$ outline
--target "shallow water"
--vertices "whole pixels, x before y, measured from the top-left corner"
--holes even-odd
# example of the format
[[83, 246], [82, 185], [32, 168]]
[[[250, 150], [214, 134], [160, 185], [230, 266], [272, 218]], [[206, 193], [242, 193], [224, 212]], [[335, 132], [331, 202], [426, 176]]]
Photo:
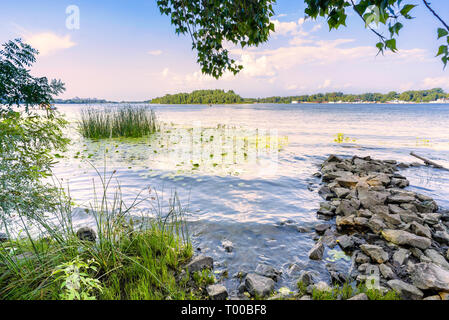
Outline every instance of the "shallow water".
[[[71, 196], [79, 207], [87, 206], [92, 199], [92, 180], [98, 176], [87, 161], [101, 170], [106, 160], [107, 173], [115, 170], [125, 202], [130, 202], [140, 191], [149, 187], [167, 196], [176, 189], [182, 203], [188, 208], [189, 228], [195, 248], [214, 258], [217, 271], [228, 270], [230, 277], [224, 282], [231, 291], [237, 288], [239, 282], [231, 276], [238, 271], [251, 271], [261, 262], [270, 264], [284, 273], [277, 287], [286, 286], [294, 290], [297, 275], [288, 273], [289, 266], [295, 262], [302, 268], [317, 271], [323, 280], [328, 280], [325, 264], [332, 260], [334, 252], [326, 248], [325, 258], [322, 262], [309, 261], [307, 253], [314, 243], [314, 233], [299, 233], [296, 226], [312, 226], [317, 223], [316, 210], [321, 200], [316, 191], [318, 180], [312, 176], [329, 153], [343, 156], [366, 155], [385, 160], [392, 159], [409, 163], [417, 160], [408, 154], [413, 151], [449, 168], [449, 105], [347, 105], [343, 104], [315, 105], [286, 105], [261, 104], [257, 105], [176, 106], [151, 106], [165, 124], [159, 134], [149, 139], [120, 139], [97, 142], [81, 138], [76, 131], [76, 121], [82, 106], [61, 105], [57, 108], [66, 114], [72, 123], [70, 133], [73, 143], [70, 150], [55, 168], [54, 173], [65, 182], [69, 181]], [[431, 196], [443, 207], [449, 208], [449, 172], [423, 167], [406, 169], [402, 172], [411, 182], [410, 188]], [[228, 254], [221, 246], [221, 241], [226, 239], [234, 243], [234, 251]], [[341, 268], [348, 268], [347, 259], [336, 260]], [[342, 143], [334, 142], [338, 133], [344, 134]], [[151, 205], [144, 202], [142, 211]]]

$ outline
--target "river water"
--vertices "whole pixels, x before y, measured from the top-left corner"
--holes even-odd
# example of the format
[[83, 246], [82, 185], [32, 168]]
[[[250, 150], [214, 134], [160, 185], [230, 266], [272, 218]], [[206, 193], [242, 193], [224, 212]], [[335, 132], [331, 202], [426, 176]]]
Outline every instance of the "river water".
[[[70, 194], [78, 207], [88, 207], [93, 196], [92, 181], [98, 181], [98, 175], [91, 165], [103, 172], [105, 165], [108, 175], [116, 169], [114, 184], [120, 183], [123, 200], [129, 203], [142, 191], [165, 196], [164, 203], [175, 190], [185, 208], [191, 237], [195, 250], [214, 258], [216, 273], [227, 270], [230, 278], [223, 280], [230, 292], [238, 287], [238, 281], [231, 276], [239, 271], [253, 271], [258, 263], [268, 263], [283, 272], [277, 286], [293, 289], [298, 275], [288, 270], [293, 263], [303, 269], [316, 271], [322, 280], [328, 280], [325, 263], [335, 263], [340, 268], [348, 268], [348, 258], [341, 255], [338, 248], [326, 249], [324, 261], [310, 261], [307, 254], [314, 243], [314, 232], [298, 232], [298, 226], [308, 228], [323, 221], [317, 220], [316, 211], [321, 200], [317, 193], [319, 179], [312, 177], [329, 154], [369, 156], [383, 160], [392, 159], [408, 163], [419, 161], [408, 154], [412, 151], [449, 168], [449, 105], [305, 104], [288, 105], [270, 104], [255, 104], [250, 105], [178, 106], [149, 105], [163, 124], [161, 132], [151, 138], [92, 141], [80, 137], [75, 128], [82, 105], [58, 105], [58, 110], [66, 114], [71, 123], [69, 133], [72, 143], [69, 151], [55, 167], [54, 174], [70, 185]], [[410, 189], [432, 196], [442, 208], [449, 208], [449, 172], [425, 167], [412, 167], [401, 172], [411, 181]], [[228, 254], [220, 244], [224, 239], [234, 243], [234, 250]], [[139, 206], [143, 213], [153, 205], [146, 202]], [[80, 218], [80, 225], [94, 222]]]

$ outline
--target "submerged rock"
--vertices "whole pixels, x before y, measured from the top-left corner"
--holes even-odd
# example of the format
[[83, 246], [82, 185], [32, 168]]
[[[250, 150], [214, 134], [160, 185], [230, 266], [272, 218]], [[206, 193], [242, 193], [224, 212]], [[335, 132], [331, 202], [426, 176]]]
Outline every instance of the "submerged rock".
[[263, 264], [258, 264], [256, 268], [255, 273], [263, 276], [271, 278], [276, 281], [278, 280], [281, 274], [282, 273], [276, 270], [276, 269], [269, 265]]
[[313, 285], [315, 282], [313, 273], [310, 271], [305, 271], [303, 270], [300, 274], [299, 278], [298, 279], [298, 283], [301, 283], [306, 286]]
[[323, 241], [318, 241], [312, 248], [309, 252], [309, 258], [313, 260], [320, 260], [323, 258], [324, 250], [324, 246], [322, 242]]
[[222, 247], [226, 250], [224, 251], [231, 252], [232, 252], [234, 248], [233, 244], [232, 242], [228, 240], [224, 240], [223, 242], [222, 240]]
[[275, 284], [273, 280], [270, 278], [259, 275], [254, 273], [251, 273], [246, 276], [245, 281], [245, 285], [246, 289], [251, 295], [255, 296], [262, 297], [266, 296], [270, 294], [274, 288]]

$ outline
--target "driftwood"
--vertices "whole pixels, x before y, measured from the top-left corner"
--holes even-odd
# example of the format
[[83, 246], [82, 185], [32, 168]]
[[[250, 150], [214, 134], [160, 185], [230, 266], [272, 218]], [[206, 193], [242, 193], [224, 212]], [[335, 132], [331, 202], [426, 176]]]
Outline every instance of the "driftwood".
[[438, 164], [432, 161], [418, 155], [413, 152], [412, 152], [409, 154], [423, 161], [426, 165], [430, 165], [436, 168], [437, 168], [449, 171], [449, 169], [446, 168], [441, 165]]

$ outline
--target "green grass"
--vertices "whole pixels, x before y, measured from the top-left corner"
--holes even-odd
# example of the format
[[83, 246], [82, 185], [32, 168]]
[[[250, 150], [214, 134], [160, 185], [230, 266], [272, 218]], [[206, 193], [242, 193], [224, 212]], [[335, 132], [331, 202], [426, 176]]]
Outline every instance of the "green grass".
[[[94, 185], [94, 200], [89, 211], [94, 217], [97, 223], [97, 238], [96, 242], [78, 240], [70, 218], [71, 206], [65, 202], [58, 213], [58, 225], [51, 224], [44, 219], [37, 219], [24, 223], [22, 227], [28, 235], [30, 223], [45, 231], [45, 235], [38, 238], [17, 236], [6, 242], [0, 244], [0, 299], [29, 300], [91, 299], [113, 300], [176, 299], [197, 299], [205, 297], [204, 286], [215, 281], [208, 271], [190, 276], [182, 267], [192, 258], [193, 253], [183, 215], [184, 211], [175, 193], [166, 207], [157, 202], [153, 218], [131, 218], [132, 212], [138, 204], [147, 200], [139, 196], [131, 206], [127, 207], [123, 204], [119, 186], [112, 197], [106, 197], [113, 175], [107, 178], [103, 176], [98, 197]], [[26, 254], [26, 258], [18, 259], [19, 254]]]
[[129, 105], [121, 107], [110, 107], [110, 109], [105, 109], [87, 108], [82, 110], [78, 128], [83, 137], [88, 138], [95, 139], [116, 138], [121, 137], [138, 138], [150, 135], [160, 130], [154, 110], [150, 110], [145, 107], [133, 106]]

